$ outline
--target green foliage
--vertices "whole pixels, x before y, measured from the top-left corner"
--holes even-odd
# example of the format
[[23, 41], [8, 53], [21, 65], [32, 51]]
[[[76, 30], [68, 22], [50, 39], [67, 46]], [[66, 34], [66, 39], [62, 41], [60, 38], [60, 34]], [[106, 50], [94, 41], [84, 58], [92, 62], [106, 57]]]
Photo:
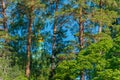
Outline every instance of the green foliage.
[[62, 61], [59, 63], [58, 64], [56, 72], [57, 73], [54, 77], [55, 79], [66, 80], [67, 79], [72, 80], [76, 77], [75, 73], [76, 75], [75, 69], [76, 71], [76, 62], [77, 64], [76, 60], [71, 60], [67, 61], [69, 60], [66, 60]]
[[97, 43], [91, 44], [92, 45], [88, 47], [88, 52], [93, 51], [91, 52], [96, 52], [97, 53], [102, 51], [103, 53], [107, 53], [105, 52], [109, 51], [110, 47], [111, 49], [113, 45], [113, 43], [112, 39], [109, 35], [102, 33], [97, 35], [96, 34], [95, 41]]
[[22, 80], [20, 79], [25, 80], [27, 80], [27, 77], [26, 79], [23, 73], [25, 72], [22, 70], [20, 70], [18, 66], [16, 66], [12, 67], [10, 63], [11, 63], [11, 59], [8, 57], [0, 57], [0, 78], [4, 80]]
[[[32, 32], [30, 36], [32, 37], [31, 54], [32, 54], [31, 59], [31, 69], [30, 80], [50, 80], [48, 79], [57, 80], [75, 80], [75, 78], [83, 76], [82, 72], [84, 72], [84, 76], [89, 80], [120, 80], [120, 24], [116, 22], [116, 18], [120, 17], [119, 12], [120, 14], [120, 0], [66, 0], [66, 3], [62, 0], [9, 0], [6, 2], [10, 3], [6, 8], [7, 19], [7, 24], [8, 32], [4, 32], [3, 21], [2, 17], [0, 13], [0, 79], [7, 80], [28, 80], [25, 75], [25, 68], [27, 60], [26, 57], [26, 45], [28, 45], [27, 41], [29, 18], [33, 19], [32, 26]], [[50, 77], [51, 67], [51, 63], [50, 59], [52, 50], [51, 51], [52, 42], [52, 38], [53, 34], [51, 34], [53, 29], [48, 27], [56, 25], [57, 27], [56, 39], [55, 46], [56, 46], [55, 51], [55, 59], [56, 65], [55, 74], [53, 78]], [[84, 49], [79, 50], [79, 42], [78, 38], [79, 36], [78, 27], [82, 21], [84, 28], [83, 34], [84, 40]], [[71, 31], [70, 35], [74, 36], [73, 41], [68, 41], [72, 38], [67, 37], [70, 33], [66, 31]], [[44, 39], [40, 45], [39, 40], [42, 36]], [[99, 32], [96, 29], [100, 28], [101, 26], [103, 31]], [[11, 12], [7, 12], [9, 9]], [[58, 5], [58, 10], [56, 10]], [[100, 5], [100, 1], [102, 1], [101, 3]], [[53, 20], [54, 17], [54, 22]]]
[[[107, 69], [103, 71], [98, 73], [98, 76], [93, 79], [94, 80], [107, 80], [105, 79], [110, 80], [112, 79], [113, 80], [119, 80], [120, 79], [119, 74], [120, 76], [120, 70], [114, 69], [116, 70], [109, 69]], [[107, 76], [106, 77], [106, 75], [107, 75]]]
[[[71, 74], [76, 74], [72, 76], [74, 77], [74, 78], [78, 76], [78, 73], [79, 75], [81, 71], [86, 70], [90, 71], [95, 69], [95, 72], [103, 71], [105, 67], [106, 67], [108, 63], [105, 58], [104, 54], [108, 52], [112, 47], [112, 40], [110, 36], [105, 34], [103, 34], [102, 37], [98, 37], [101, 39], [99, 41], [90, 45], [87, 49], [83, 50], [78, 54], [77, 58], [71, 61], [69, 61], [65, 60], [61, 62], [58, 64], [56, 72], [57, 72], [57, 78], [59, 74], [59, 78], [63, 78], [62, 79], [69, 77], [71, 78]], [[97, 36], [99, 36], [98, 34]]]
[[117, 17], [117, 12], [113, 11], [105, 10], [103, 9], [99, 10], [101, 9], [97, 9], [96, 11], [91, 14], [93, 15], [91, 19], [92, 21], [97, 23], [101, 25], [99, 26], [104, 26], [104, 25], [108, 26], [112, 26], [112, 22], [116, 22], [115, 21]]

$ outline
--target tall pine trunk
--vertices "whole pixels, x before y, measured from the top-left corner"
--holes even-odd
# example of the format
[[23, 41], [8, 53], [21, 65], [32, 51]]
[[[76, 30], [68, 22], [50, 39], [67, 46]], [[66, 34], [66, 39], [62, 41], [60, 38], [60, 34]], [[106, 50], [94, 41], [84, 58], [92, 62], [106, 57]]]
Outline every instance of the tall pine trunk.
[[[30, 61], [31, 57], [31, 50], [32, 36], [32, 29], [33, 17], [32, 17], [34, 9], [34, 5], [31, 5], [30, 10], [29, 16], [29, 20], [28, 33], [27, 46], [27, 58], [26, 71], [26, 75], [29, 80], [30, 76], [30, 65], [31, 59]], [[31, 3], [34, 3], [34, 0], [31, 0]]]
[[[102, 20], [101, 18], [99, 25], [99, 29], [98, 33], [100, 34], [102, 31]], [[100, 0], [99, 4], [100, 8], [100, 12], [102, 15], [102, 0]], [[100, 51], [100, 54], [102, 54], [102, 51]]]
[[[80, 50], [82, 50], [84, 46], [84, 35], [83, 37], [84, 31], [83, 20], [82, 19], [83, 11], [82, 7], [80, 7], [80, 11], [79, 22], [79, 40]], [[85, 80], [84, 74], [84, 70], [82, 71], [81, 72], [81, 80]]]
[[51, 73], [51, 77], [53, 77], [55, 73], [55, 55], [56, 43], [56, 33], [57, 27], [55, 23], [54, 25], [54, 29], [53, 34], [54, 32], [53, 36], [53, 40], [52, 51], [52, 62], [51, 66], [52, 72]]
[[29, 79], [30, 73], [30, 63], [31, 51], [31, 40], [32, 28], [32, 19], [30, 17], [29, 22], [28, 33], [27, 46], [27, 58], [26, 71], [26, 75]]
[[[101, 33], [102, 31], [102, 23], [100, 19], [99, 29], [98, 33]], [[99, 4], [100, 8], [100, 13], [102, 13], [102, 0], [100, 0]]]
[[80, 7], [80, 11], [79, 24], [79, 40], [80, 48], [83, 49], [84, 40], [83, 36], [84, 30], [82, 17], [83, 13], [82, 12], [82, 7]]
[[[57, 24], [57, 17], [54, 22], [53, 34], [53, 38], [52, 51], [52, 60], [51, 69], [52, 69], [51, 73], [51, 77], [53, 77], [55, 73], [55, 61], [56, 49], [55, 51], [56, 47], [56, 39], [57, 27], [56, 22]], [[56, 8], [55, 11], [58, 11], [58, 0], [55, 0], [56, 4]]]
[[3, 24], [4, 30], [7, 34], [8, 31], [7, 26], [7, 22], [6, 24], [7, 20], [6, 11], [5, 12], [6, 8], [4, 0], [0, 1], [2, 2], [2, 10], [3, 20]]

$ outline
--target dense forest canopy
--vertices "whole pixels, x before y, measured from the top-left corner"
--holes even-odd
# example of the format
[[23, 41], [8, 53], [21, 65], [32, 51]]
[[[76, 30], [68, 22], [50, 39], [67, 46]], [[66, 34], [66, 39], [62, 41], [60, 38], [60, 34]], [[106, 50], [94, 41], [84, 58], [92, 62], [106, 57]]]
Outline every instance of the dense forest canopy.
[[0, 0], [0, 80], [120, 80], [120, 0]]

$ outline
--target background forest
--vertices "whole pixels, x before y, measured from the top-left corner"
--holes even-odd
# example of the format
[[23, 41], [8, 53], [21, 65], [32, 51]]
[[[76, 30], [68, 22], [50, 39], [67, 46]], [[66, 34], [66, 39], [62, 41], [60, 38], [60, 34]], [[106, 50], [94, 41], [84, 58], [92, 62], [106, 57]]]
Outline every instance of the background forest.
[[0, 80], [120, 80], [120, 0], [0, 0]]

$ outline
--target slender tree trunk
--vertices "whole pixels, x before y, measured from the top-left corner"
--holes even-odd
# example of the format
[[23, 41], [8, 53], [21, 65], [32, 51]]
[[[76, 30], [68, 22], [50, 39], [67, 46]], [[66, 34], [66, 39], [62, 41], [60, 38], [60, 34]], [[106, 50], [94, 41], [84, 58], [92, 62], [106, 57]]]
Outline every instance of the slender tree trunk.
[[[102, 19], [100, 19], [99, 28], [99, 33], [98, 31], [99, 35], [102, 31]], [[100, 0], [99, 4], [100, 8], [100, 12], [102, 15], [102, 0]], [[102, 51], [100, 51], [100, 54], [102, 54]], [[102, 16], [101, 15], [101, 17], [102, 17]], [[100, 38], [99, 37], [99, 39], [100, 39]]]
[[[1, 0], [2, 8], [3, 21], [2, 24], [3, 22], [3, 29], [4, 27], [3, 32], [4, 30], [6, 34], [4, 35], [7, 37], [8, 36], [7, 33], [8, 33], [7, 22], [6, 9], [6, 5], [4, 0]], [[3, 74], [7, 77], [8, 76], [7, 73], [6, 67], [8, 66], [4, 66], [3, 70]], [[5, 59], [7, 59], [6, 54], [4, 54], [1, 56]], [[6, 39], [5, 40], [6, 45], [8, 41], [7, 39]]]
[[[101, 33], [102, 31], [102, 26], [100, 25], [99, 27], [99, 31], [97, 32]], [[101, 22], [100, 23], [101, 25]]]
[[52, 51], [52, 59], [51, 70], [52, 68], [51, 77], [55, 76], [54, 75], [55, 70], [54, 72], [55, 69], [55, 55], [56, 43], [56, 32], [57, 28], [55, 23], [54, 28], [53, 40]]
[[[56, 47], [56, 35], [57, 29], [56, 22], [57, 24], [57, 19], [55, 19], [53, 32], [53, 38], [52, 51], [52, 60], [51, 69], [52, 69], [51, 73], [51, 77], [53, 77], [55, 73], [55, 57], [56, 51], [55, 53], [56, 49], [55, 51]], [[58, 11], [58, 0], [56, 0], [56, 7], [55, 11]]]
[[[31, 50], [32, 36], [32, 27], [33, 19], [32, 15], [34, 10], [34, 5], [31, 5], [30, 10], [29, 16], [29, 20], [28, 33], [27, 46], [27, 58], [26, 71], [26, 75], [29, 80], [30, 76], [30, 65], [31, 59], [30, 61], [31, 57]], [[34, 3], [34, 0], [31, 0], [31, 3]]]
[[30, 63], [31, 51], [31, 40], [32, 28], [32, 19], [30, 17], [29, 22], [28, 34], [27, 47], [27, 58], [26, 71], [26, 75], [29, 79], [30, 73]]
[[80, 7], [80, 12], [79, 25], [79, 38], [80, 48], [83, 49], [84, 40], [83, 37], [84, 30], [82, 18], [83, 13], [82, 12], [82, 7]]
[[3, 20], [3, 24], [4, 30], [7, 34], [8, 31], [7, 26], [7, 22], [6, 24], [7, 20], [6, 11], [5, 12], [6, 8], [4, 0], [0, 1], [2, 2], [2, 10]]
[[[83, 37], [84, 31], [83, 20], [82, 19], [83, 11], [82, 7], [80, 7], [80, 11], [79, 24], [79, 41], [80, 49], [81, 51], [84, 47], [84, 35]], [[84, 75], [84, 71], [85, 70], [81, 71], [81, 80], [85, 80]]]
[[84, 71], [82, 71], [81, 74], [81, 80], [85, 80], [85, 76], [84, 78], [85, 74], [84, 76]]
[[[102, 31], [102, 23], [100, 19], [99, 30], [98, 32], [101, 33]], [[102, 13], [102, 0], [100, 0], [99, 4], [100, 8], [100, 13]]]

